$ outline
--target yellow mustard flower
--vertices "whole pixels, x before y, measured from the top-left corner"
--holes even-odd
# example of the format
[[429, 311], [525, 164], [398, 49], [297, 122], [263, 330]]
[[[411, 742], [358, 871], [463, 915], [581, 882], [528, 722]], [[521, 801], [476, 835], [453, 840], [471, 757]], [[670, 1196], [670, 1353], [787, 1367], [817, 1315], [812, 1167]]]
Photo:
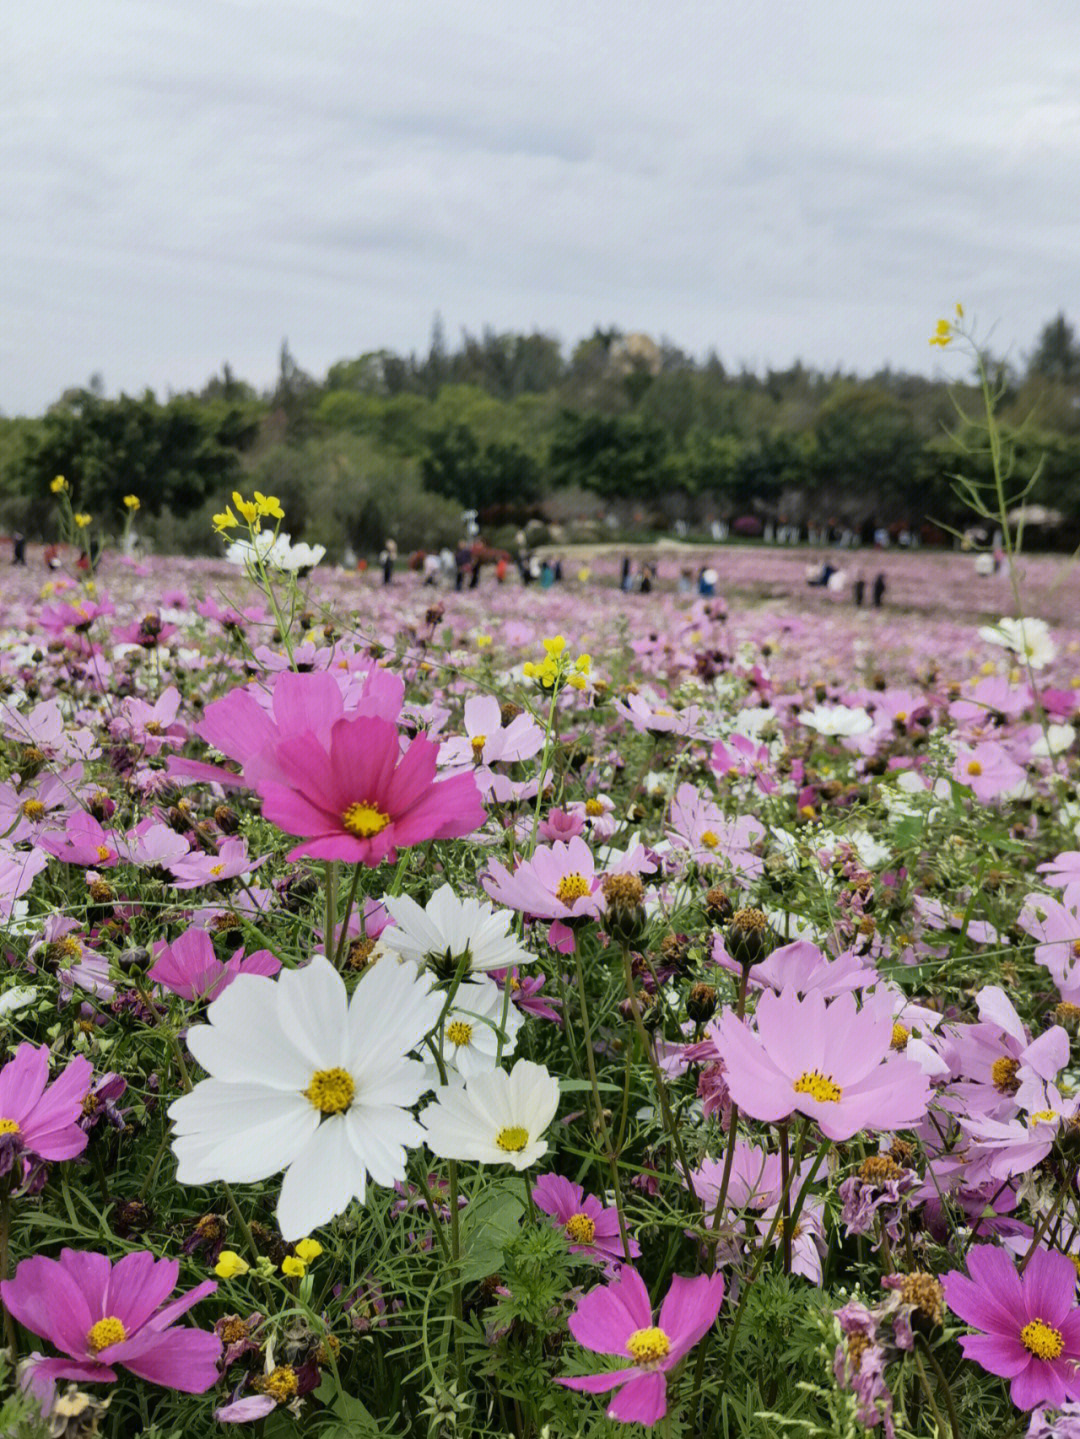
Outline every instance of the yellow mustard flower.
[[557, 635], [551, 638], [544, 638], [543, 643], [544, 649], [549, 657], [556, 658], [561, 655], [566, 647], [566, 639], [561, 635]]
[[295, 1253], [305, 1264], [309, 1264], [316, 1258], [323, 1253], [323, 1247], [318, 1241], [311, 1238], [305, 1238], [297, 1243], [294, 1247]]
[[140, 507], [140, 500], [135, 494], [128, 494], [123, 497], [123, 503], [126, 508], [131, 511], [137, 511]]
[[232, 496], [233, 503], [244, 521], [257, 532], [260, 528], [259, 515], [259, 507], [255, 501], [247, 501], [235, 490]]
[[298, 1257], [294, 1256], [289, 1256], [282, 1261], [281, 1268], [283, 1273], [288, 1277], [293, 1277], [300, 1278], [305, 1274], [307, 1267], [306, 1263]]
[[284, 519], [284, 514], [281, 508], [279, 499], [275, 496], [265, 496], [257, 490], [254, 493], [254, 500], [260, 515], [268, 516], [278, 519]]
[[214, 1271], [218, 1276], [224, 1279], [231, 1279], [246, 1274], [251, 1266], [238, 1254], [230, 1250], [221, 1250]]
[[91, 515], [84, 512], [74, 514], [74, 522], [79, 529], [84, 529], [90, 525], [92, 521]]
[[64, 476], [58, 475], [50, 482], [50, 489], [52, 493], [57, 494], [63, 492], [67, 489], [67, 482]]
[[214, 515], [212, 520], [214, 528], [220, 532], [236, 526], [239, 522], [232, 510], [228, 505], [225, 511]]
[[938, 319], [934, 335], [930, 339], [929, 344], [944, 347], [951, 343], [953, 338], [951, 322], [946, 319]]

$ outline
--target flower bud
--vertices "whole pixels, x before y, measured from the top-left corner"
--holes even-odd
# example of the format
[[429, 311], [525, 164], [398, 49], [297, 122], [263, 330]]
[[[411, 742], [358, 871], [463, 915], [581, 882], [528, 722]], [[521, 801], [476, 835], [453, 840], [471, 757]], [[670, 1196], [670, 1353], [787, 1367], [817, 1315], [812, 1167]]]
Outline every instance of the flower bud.
[[738, 909], [733, 915], [726, 929], [725, 938], [727, 948], [733, 959], [744, 968], [748, 969], [766, 958], [774, 946], [775, 939], [764, 912], [755, 908]]
[[644, 905], [645, 889], [639, 877], [632, 874], [612, 874], [604, 878], [602, 890], [607, 905], [604, 926], [619, 942], [631, 944], [639, 940], [644, 932], [647, 923]]
[[686, 1001], [686, 1011], [689, 1018], [697, 1025], [706, 1023], [713, 1017], [717, 1006], [717, 994], [714, 987], [705, 983], [696, 983], [690, 988]]

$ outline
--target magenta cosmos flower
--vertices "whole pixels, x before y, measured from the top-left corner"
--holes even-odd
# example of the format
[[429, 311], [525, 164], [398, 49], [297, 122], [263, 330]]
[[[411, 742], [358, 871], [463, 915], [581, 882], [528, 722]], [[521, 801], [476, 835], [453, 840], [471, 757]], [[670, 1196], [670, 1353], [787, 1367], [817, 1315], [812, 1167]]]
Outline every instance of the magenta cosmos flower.
[[[538, 1176], [533, 1185], [533, 1198], [537, 1207], [552, 1218], [566, 1233], [571, 1253], [584, 1253], [592, 1255], [608, 1265], [619, 1262], [627, 1257], [621, 1240], [617, 1210], [604, 1207], [596, 1197], [584, 1194], [582, 1186], [554, 1173]], [[630, 1239], [630, 1257], [636, 1257], [641, 1251], [636, 1241]]]
[[776, 1122], [797, 1111], [812, 1118], [829, 1139], [844, 1141], [863, 1129], [890, 1130], [915, 1125], [926, 1113], [930, 1084], [918, 1064], [893, 1050], [893, 998], [886, 990], [867, 997], [859, 1010], [850, 992], [827, 1002], [818, 991], [800, 999], [792, 988], [779, 993], [764, 992], [757, 1005], [754, 1028], [727, 1011], [716, 1028], [716, 1044], [724, 1063], [730, 1096], [743, 1112], [762, 1121]]
[[10, 1171], [17, 1157], [24, 1155], [47, 1161], [65, 1160], [77, 1155], [86, 1148], [87, 1136], [78, 1123], [93, 1075], [92, 1065], [82, 1056], [76, 1057], [52, 1084], [48, 1084], [49, 1048], [23, 1043], [18, 1046], [12, 1059], [0, 1071], [0, 1176]]
[[154, 946], [156, 962], [146, 975], [150, 980], [189, 1002], [214, 1000], [239, 974], [255, 974], [273, 977], [281, 970], [281, 962], [268, 950], [258, 950], [247, 956], [241, 946], [225, 964], [216, 958], [210, 934], [205, 930], [192, 927], [170, 944], [158, 941]]
[[1070, 1256], [1040, 1248], [1035, 1251], [1021, 1277], [1008, 1254], [993, 1245], [975, 1245], [966, 1255], [969, 1278], [954, 1270], [942, 1277], [945, 1299], [951, 1311], [982, 1333], [960, 1337], [964, 1354], [992, 1373], [1011, 1380], [1010, 1394], [1014, 1405], [1028, 1411], [1043, 1402], [1059, 1408], [1066, 1400], [1080, 1400], [1080, 1309], [1075, 1304], [1076, 1270]]
[[67, 1357], [35, 1360], [31, 1373], [30, 1385], [37, 1394], [46, 1394], [54, 1380], [115, 1381], [117, 1364], [153, 1383], [189, 1393], [203, 1393], [217, 1382], [222, 1343], [214, 1333], [174, 1325], [176, 1320], [202, 1298], [216, 1290], [216, 1282], [208, 1279], [172, 1302], [166, 1302], [176, 1285], [180, 1265], [174, 1260], [156, 1260], [148, 1250], [127, 1254], [114, 1266], [105, 1254], [63, 1249], [59, 1260], [38, 1256], [22, 1261], [13, 1279], [0, 1283], [0, 1297], [11, 1315], [29, 1331], [49, 1341]]
[[280, 742], [275, 754], [281, 780], [263, 780], [255, 785], [263, 800], [263, 815], [286, 832], [305, 837], [287, 856], [291, 860], [304, 856], [374, 865], [396, 858], [397, 849], [433, 839], [460, 837], [481, 827], [486, 817], [474, 778], [469, 772], [436, 782], [438, 745], [422, 736], [413, 740], [402, 754], [397, 726], [378, 716], [340, 718], [331, 728], [326, 748], [312, 732]]
[[624, 1369], [556, 1380], [562, 1385], [575, 1390], [598, 1394], [619, 1389], [607, 1412], [610, 1419], [652, 1425], [667, 1414], [666, 1374], [697, 1344], [715, 1321], [725, 1293], [722, 1275], [703, 1275], [693, 1278], [674, 1276], [655, 1323], [646, 1286], [636, 1270], [626, 1265], [614, 1282], [588, 1291], [568, 1320], [571, 1333], [585, 1349], [633, 1361]]

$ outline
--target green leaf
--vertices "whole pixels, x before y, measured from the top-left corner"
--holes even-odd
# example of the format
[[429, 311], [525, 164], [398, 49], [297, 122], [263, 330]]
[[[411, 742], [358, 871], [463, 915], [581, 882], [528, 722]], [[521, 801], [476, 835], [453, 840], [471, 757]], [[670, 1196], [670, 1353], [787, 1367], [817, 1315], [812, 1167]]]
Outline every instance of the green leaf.
[[463, 1283], [476, 1282], [498, 1271], [502, 1265], [505, 1247], [517, 1233], [525, 1207], [524, 1199], [504, 1184], [496, 1186], [487, 1193], [473, 1200], [463, 1212], [461, 1221], [462, 1265], [461, 1279]]

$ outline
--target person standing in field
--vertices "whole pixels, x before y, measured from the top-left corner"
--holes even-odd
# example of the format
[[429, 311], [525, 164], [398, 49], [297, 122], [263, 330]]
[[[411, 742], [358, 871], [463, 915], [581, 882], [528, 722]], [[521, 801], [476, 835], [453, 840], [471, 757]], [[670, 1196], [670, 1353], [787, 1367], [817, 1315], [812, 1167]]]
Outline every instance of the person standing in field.
[[396, 543], [391, 537], [385, 541], [384, 548], [379, 557], [383, 572], [383, 585], [389, 585], [392, 581], [397, 554], [397, 548]]

